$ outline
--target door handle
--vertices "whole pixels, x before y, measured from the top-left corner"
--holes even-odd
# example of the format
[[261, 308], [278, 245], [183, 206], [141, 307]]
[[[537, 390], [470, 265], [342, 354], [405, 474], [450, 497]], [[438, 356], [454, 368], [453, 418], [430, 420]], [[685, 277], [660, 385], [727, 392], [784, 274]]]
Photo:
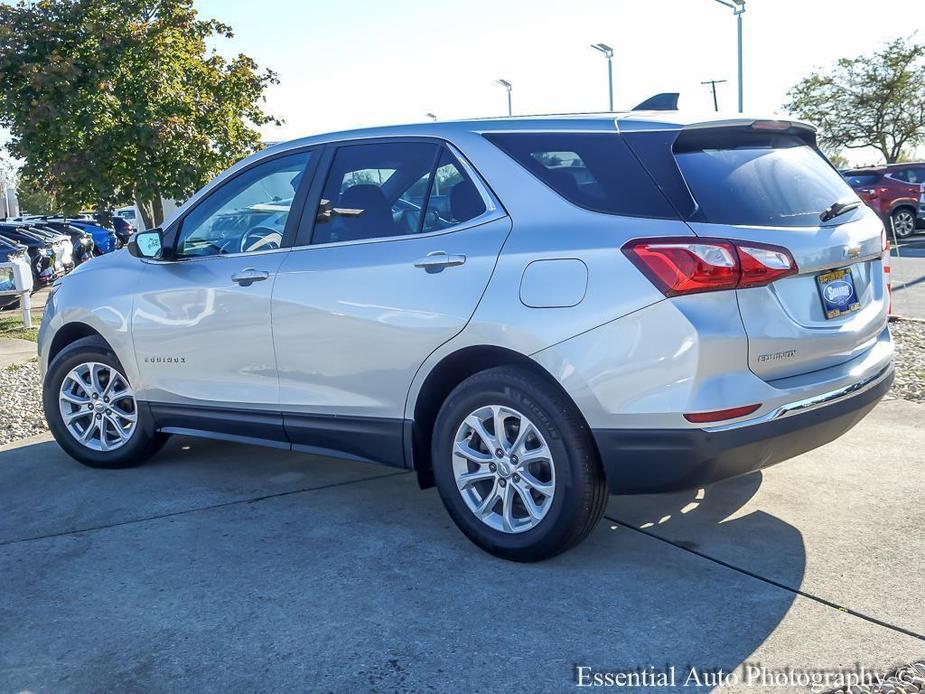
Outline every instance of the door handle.
[[245, 287], [249, 286], [255, 282], [265, 280], [269, 278], [269, 273], [265, 271], [258, 271], [253, 268], [246, 268], [238, 273], [232, 275], [231, 279], [233, 282]]
[[454, 267], [464, 265], [467, 256], [459, 254], [448, 254], [442, 251], [434, 251], [424, 257], [417, 260], [414, 264], [415, 267], [422, 268], [431, 273], [438, 272], [447, 267]]

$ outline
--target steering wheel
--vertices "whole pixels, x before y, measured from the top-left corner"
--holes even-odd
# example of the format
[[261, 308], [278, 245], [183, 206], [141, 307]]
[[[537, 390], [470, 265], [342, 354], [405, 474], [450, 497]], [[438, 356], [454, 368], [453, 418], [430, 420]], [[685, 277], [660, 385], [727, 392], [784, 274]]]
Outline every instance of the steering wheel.
[[240, 252], [246, 252], [275, 249], [281, 247], [282, 237], [280, 232], [269, 227], [257, 226], [250, 229], [241, 237], [240, 248]]

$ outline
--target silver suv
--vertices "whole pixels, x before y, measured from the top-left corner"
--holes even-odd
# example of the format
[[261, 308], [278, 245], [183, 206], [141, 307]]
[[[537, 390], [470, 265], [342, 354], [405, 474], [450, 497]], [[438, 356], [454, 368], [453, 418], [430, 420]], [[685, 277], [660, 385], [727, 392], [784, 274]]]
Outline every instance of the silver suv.
[[889, 389], [893, 377], [886, 242], [882, 224], [816, 149], [814, 129], [798, 122], [744, 118], [700, 122], [673, 112], [632, 112], [621, 115], [484, 120], [383, 128], [307, 138], [267, 149], [233, 166], [195, 195], [163, 229], [137, 233], [127, 249], [83, 265], [60, 283], [47, 305], [39, 339], [46, 415], [61, 448], [84, 464], [112, 469], [140, 463], [172, 433], [232, 440], [414, 469], [422, 488], [435, 484], [455, 524], [480, 547], [508, 559], [538, 561], [582, 541], [600, 519], [609, 495], [678, 490], [757, 470], [831, 441], [857, 423]]

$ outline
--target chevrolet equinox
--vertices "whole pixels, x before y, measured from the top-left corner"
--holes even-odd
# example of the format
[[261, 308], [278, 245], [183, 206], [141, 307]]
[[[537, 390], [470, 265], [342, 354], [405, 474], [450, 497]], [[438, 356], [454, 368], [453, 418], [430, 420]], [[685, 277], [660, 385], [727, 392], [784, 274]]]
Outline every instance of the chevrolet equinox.
[[193, 196], [164, 228], [136, 233], [127, 249], [83, 265], [59, 283], [47, 304], [39, 339], [45, 412], [53, 435], [66, 452], [87, 466], [117, 468], [137, 464], [155, 452], [170, 434], [204, 436], [384, 464], [415, 471], [421, 487], [435, 485], [454, 523], [478, 546], [504, 558], [526, 561], [544, 559], [579, 543], [601, 518], [608, 495], [680, 490], [755, 471], [831, 441], [856, 424], [889, 389], [893, 377], [887, 246], [883, 225], [819, 152], [813, 127], [799, 122], [748, 118], [695, 120], [675, 111], [635, 111], [621, 114], [441, 122], [316, 136], [271, 147], [234, 165]]

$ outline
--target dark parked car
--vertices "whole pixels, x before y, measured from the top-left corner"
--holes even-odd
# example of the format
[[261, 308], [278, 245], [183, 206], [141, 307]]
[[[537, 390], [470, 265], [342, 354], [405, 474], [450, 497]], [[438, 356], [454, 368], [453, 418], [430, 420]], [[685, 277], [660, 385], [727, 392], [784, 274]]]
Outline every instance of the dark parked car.
[[134, 230], [130, 223], [125, 219], [118, 216], [112, 216], [112, 226], [117, 236], [123, 244], [127, 243], [129, 238], [134, 231]]
[[878, 167], [869, 167], [845, 171], [843, 175], [861, 199], [877, 212], [885, 223], [890, 222], [897, 237], [906, 237], [914, 233], [917, 227], [925, 226], [925, 163], [916, 164], [896, 164]]
[[36, 222], [30, 222], [26, 224], [29, 231], [41, 238], [46, 239], [52, 243], [55, 253], [55, 258], [63, 267], [65, 273], [71, 271], [76, 265], [73, 255], [72, 242], [69, 236], [42, 223]]
[[68, 218], [65, 220], [69, 224], [85, 231], [92, 236], [95, 246], [95, 255], [101, 255], [107, 253], [122, 247], [123, 244], [113, 229], [104, 227], [95, 222]]
[[71, 240], [74, 261], [78, 265], [92, 258], [94, 254], [95, 246], [92, 236], [88, 232], [73, 225], [68, 222], [52, 219], [41, 222], [41, 226], [51, 229], [59, 233], [69, 236]]
[[0, 237], [10, 242], [26, 246], [28, 250], [29, 263], [33, 273], [34, 285], [37, 288], [48, 285], [66, 273], [63, 263], [56, 258], [55, 245], [48, 239], [36, 233], [27, 226], [14, 223], [0, 224]]

